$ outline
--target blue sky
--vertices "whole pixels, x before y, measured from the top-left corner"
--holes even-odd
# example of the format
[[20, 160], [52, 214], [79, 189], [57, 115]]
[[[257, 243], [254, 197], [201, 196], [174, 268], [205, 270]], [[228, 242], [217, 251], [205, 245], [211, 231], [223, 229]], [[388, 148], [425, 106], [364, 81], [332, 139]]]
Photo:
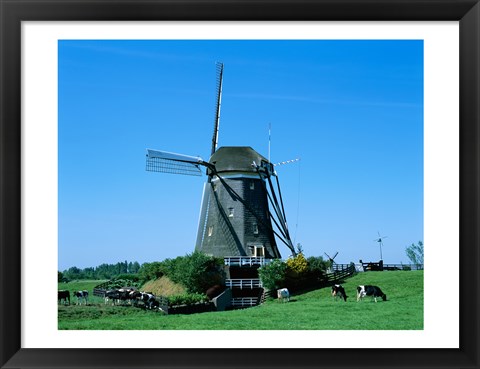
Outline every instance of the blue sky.
[[[145, 172], [145, 149], [150, 148], [209, 158], [214, 119], [215, 85], [215, 61], [225, 63], [219, 139], [219, 146], [250, 146], [263, 155], [268, 156], [269, 130], [271, 124], [271, 162], [302, 158], [296, 163], [277, 167], [291, 235], [295, 244], [300, 243], [307, 257], [338, 253], [337, 263], [380, 260], [377, 232], [384, 236], [383, 257], [386, 263], [409, 263], [404, 247], [423, 239], [423, 41], [405, 41], [117, 41], [63, 40], [58, 43], [59, 93], [58, 166], [59, 182], [59, 271], [75, 265], [80, 268], [121, 261], [151, 262], [184, 255], [194, 250], [203, 183], [207, 178]], [[279, 242], [281, 255], [288, 258], [289, 250]]]

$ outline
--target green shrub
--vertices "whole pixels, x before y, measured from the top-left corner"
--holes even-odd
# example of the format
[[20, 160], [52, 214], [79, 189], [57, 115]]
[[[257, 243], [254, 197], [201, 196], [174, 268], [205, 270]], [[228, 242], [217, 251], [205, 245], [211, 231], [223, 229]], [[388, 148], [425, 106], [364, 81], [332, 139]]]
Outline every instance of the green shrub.
[[114, 289], [118, 289], [124, 287], [131, 287], [140, 288], [142, 284], [139, 280], [135, 281], [130, 279], [118, 278], [114, 278], [106, 283], [103, 287], [104, 288], [108, 290]]
[[120, 274], [116, 276], [115, 279], [122, 279], [126, 281], [138, 282], [140, 279], [138, 274]]
[[163, 268], [163, 262], [153, 262], [151, 263], [146, 263], [142, 264], [137, 273], [139, 279], [142, 283], [142, 284], [148, 281], [157, 279], [161, 277], [165, 274]]
[[312, 256], [307, 258], [308, 266], [310, 272], [316, 274], [325, 274], [330, 265], [330, 262], [325, 260], [321, 257], [316, 257]]
[[186, 288], [188, 293], [195, 293], [204, 294], [207, 289], [217, 284], [223, 285], [225, 277], [223, 267], [223, 259], [209, 256], [200, 252], [193, 252], [193, 253], [182, 257], [178, 257], [174, 259], [168, 259], [163, 262], [163, 269], [165, 273], [173, 282], [181, 284]]
[[258, 271], [259, 277], [264, 287], [269, 290], [274, 290], [282, 287], [285, 280], [287, 268], [287, 264], [279, 259], [275, 259], [270, 263], [266, 265], [259, 268]]
[[201, 303], [208, 302], [209, 300], [207, 296], [203, 294], [191, 293], [186, 293], [188, 294], [183, 294], [179, 295], [169, 296], [169, 306], [186, 305], [191, 305], [197, 303]]

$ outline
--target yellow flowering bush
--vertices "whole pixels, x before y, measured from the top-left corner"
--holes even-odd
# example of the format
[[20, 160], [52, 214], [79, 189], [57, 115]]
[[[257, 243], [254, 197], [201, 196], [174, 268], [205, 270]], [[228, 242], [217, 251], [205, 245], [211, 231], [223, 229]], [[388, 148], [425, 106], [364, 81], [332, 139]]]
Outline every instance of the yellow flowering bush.
[[288, 270], [294, 273], [294, 274], [301, 275], [307, 272], [308, 270], [308, 262], [302, 253], [298, 253], [295, 257], [289, 258], [286, 262]]

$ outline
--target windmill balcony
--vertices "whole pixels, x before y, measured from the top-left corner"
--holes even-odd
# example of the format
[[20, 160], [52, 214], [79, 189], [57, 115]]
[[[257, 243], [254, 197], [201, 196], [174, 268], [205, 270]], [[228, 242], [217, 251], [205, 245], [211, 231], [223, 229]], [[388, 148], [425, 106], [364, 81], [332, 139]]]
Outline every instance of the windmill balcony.
[[274, 259], [267, 259], [264, 257], [224, 257], [224, 262], [226, 266], [244, 266], [248, 267], [257, 266], [263, 266], [268, 264]]
[[225, 282], [225, 286], [234, 289], [247, 289], [262, 288], [263, 286], [259, 278], [254, 278], [252, 279], [227, 279]]
[[232, 306], [237, 308], [240, 307], [250, 307], [258, 305], [259, 301], [259, 297], [243, 297], [239, 298], [232, 298], [231, 302]]

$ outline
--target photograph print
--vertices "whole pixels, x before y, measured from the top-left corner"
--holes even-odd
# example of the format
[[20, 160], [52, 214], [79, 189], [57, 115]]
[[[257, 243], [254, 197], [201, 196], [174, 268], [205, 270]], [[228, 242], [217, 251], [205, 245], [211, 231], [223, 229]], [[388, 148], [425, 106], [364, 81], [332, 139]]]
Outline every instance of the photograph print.
[[58, 330], [424, 330], [424, 45], [423, 40], [58, 40]]

